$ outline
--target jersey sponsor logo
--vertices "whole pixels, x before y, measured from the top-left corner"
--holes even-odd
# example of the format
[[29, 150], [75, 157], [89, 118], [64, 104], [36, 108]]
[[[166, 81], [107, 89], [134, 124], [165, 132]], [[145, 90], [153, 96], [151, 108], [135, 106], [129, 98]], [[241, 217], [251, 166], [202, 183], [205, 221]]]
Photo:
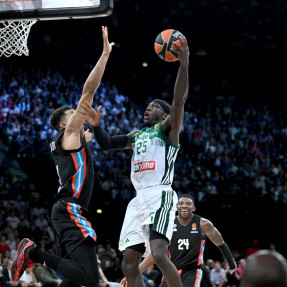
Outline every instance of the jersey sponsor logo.
[[198, 233], [198, 231], [192, 231], [189, 233]]
[[142, 162], [137, 160], [137, 161], [134, 162], [134, 171], [135, 173], [140, 172], [140, 173], [144, 171], [156, 170], [155, 169], [156, 165], [156, 161], [142, 161]]

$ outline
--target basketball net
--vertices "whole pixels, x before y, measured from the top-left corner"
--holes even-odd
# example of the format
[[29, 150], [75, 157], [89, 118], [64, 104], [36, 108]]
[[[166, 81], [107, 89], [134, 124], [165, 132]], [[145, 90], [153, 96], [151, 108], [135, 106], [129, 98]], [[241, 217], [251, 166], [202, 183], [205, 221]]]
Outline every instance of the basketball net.
[[33, 24], [37, 23], [37, 20], [20, 20], [16, 21], [7, 21], [0, 23], [4, 26], [0, 28], [0, 57], [3, 55], [9, 57], [14, 54], [20, 57], [23, 53], [27, 56], [29, 55], [29, 51], [27, 46], [27, 42], [30, 30]]

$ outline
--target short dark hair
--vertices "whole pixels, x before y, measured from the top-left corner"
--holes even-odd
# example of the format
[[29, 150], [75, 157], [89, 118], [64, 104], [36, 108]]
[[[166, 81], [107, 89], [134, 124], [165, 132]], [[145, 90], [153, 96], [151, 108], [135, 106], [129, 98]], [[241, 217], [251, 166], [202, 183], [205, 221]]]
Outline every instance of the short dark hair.
[[72, 109], [70, 106], [65, 105], [65, 106], [60, 107], [54, 110], [51, 115], [50, 120], [50, 124], [52, 127], [53, 128], [58, 131], [60, 130], [60, 124], [63, 120], [66, 115], [65, 116], [65, 111]]
[[178, 200], [183, 197], [185, 197], [190, 198], [193, 202], [194, 204], [195, 202], [195, 201], [193, 197], [191, 195], [187, 194], [181, 194], [178, 198]]

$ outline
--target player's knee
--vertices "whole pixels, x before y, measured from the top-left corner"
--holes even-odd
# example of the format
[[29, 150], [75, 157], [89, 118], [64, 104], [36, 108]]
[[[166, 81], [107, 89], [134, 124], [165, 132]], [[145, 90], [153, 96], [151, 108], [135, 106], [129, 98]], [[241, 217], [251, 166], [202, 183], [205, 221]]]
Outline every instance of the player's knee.
[[154, 263], [157, 265], [161, 265], [162, 264], [168, 259], [166, 255], [165, 256], [164, 252], [153, 252], [152, 256], [153, 256]]
[[127, 262], [126, 260], [123, 260], [121, 265], [122, 269], [123, 272], [125, 276], [129, 276], [133, 275], [137, 273], [137, 269], [138, 269], [136, 265], [131, 262]]

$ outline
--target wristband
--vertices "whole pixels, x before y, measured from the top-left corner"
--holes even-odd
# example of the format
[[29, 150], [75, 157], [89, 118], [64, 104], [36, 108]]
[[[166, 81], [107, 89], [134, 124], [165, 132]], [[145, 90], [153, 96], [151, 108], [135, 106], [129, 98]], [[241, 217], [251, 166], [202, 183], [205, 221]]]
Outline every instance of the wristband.
[[104, 150], [124, 149], [127, 145], [128, 141], [128, 136], [126, 135], [111, 136], [99, 125], [95, 127], [93, 127], [94, 134], [97, 141], [101, 148]]
[[229, 267], [231, 270], [236, 269], [236, 265], [234, 261], [233, 256], [227, 244], [225, 242], [223, 245], [219, 246], [218, 247], [223, 255], [226, 259], [229, 265]]

